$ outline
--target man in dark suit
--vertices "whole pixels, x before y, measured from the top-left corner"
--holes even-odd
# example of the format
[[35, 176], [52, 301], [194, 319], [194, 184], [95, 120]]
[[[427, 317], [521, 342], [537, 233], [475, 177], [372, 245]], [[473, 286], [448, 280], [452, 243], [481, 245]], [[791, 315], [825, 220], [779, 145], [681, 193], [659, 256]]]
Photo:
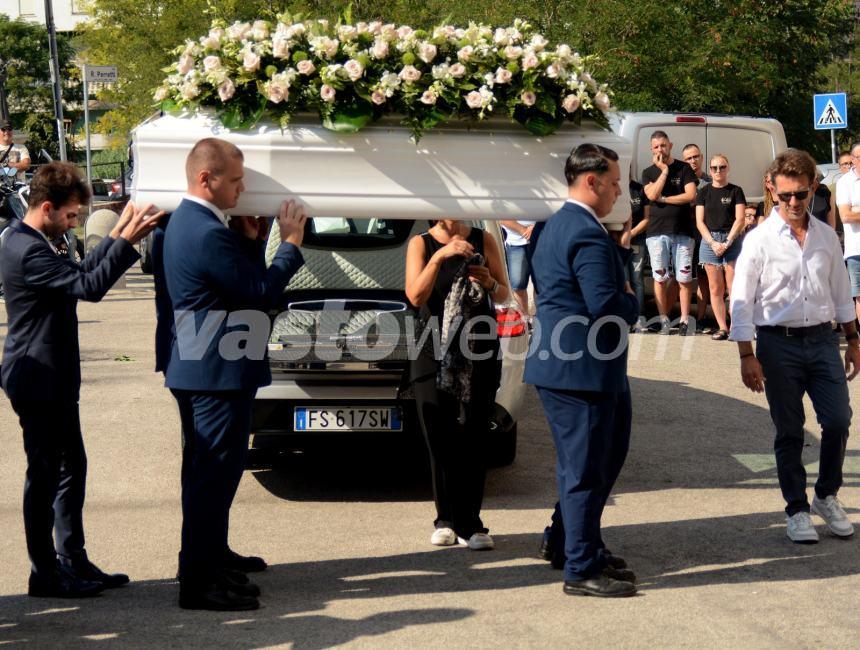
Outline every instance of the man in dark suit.
[[165, 370], [166, 384], [178, 402], [183, 435], [182, 490], [183, 525], [180, 558], [180, 608], [231, 611], [257, 609], [259, 590], [243, 573], [264, 561], [240, 556], [228, 548], [229, 511], [243, 472], [248, 446], [252, 402], [258, 388], [272, 381], [266, 355], [270, 324], [267, 311], [278, 305], [285, 287], [304, 262], [300, 250], [306, 219], [303, 208], [292, 201], [283, 204], [277, 219], [282, 242], [269, 268], [264, 265], [264, 250], [269, 221], [250, 217], [234, 217], [229, 227], [224, 211], [235, 207], [243, 188], [243, 155], [237, 147], [225, 141], [209, 137], [195, 144], [186, 161], [188, 193], [171, 217], [163, 238], [162, 260], [164, 283], [173, 312], [172, 340]]
[[51, 242], [76, 226], [80, 205], [89, 201], [90, 191], [73, 164], [53, 163], [38, 170], [30, 186], [29, 208], [24, 220], [15, 223], [3, 247], [0, 266], [5, 288], [8, 323], [0, 379], [22, 426], [27, 465], [24, 498], [25, 535], [32, 566], [28, 591], [30, 596], [85, 597], [129, 582], [124, 574], [106, 574], [89, 561], [85, 550], [82, 520], [86, 474], [86, 459], [79, 418], [79, 390], [81, 381], [76, 308], [78, 300], [97, 302], [139, 257], [133, 245], [152, 230], [162, 213], [147, 217], [150, 206], [140, 211], [130, 202], [114, 229], [79, 265], [58, 253]]
[[621, 192], [618, 155], [599, 145], [582, 144], [571, 153], [564, 167], [570, 194], [563, 208], [548, 220], [538, 242], [534, 258], [538, 326], [533, 336], [525, 371], [525, 381], [536, 385], [555, 441], [560, 506], [565, 532], [565, 594], [613, 597], [634, 595], [634, 573], [608, 561], [600, 530], [601, 514], [628, 451], [631, 418], [631, 406], [626, 367], [627, 332], [638, 316], [639, 305], [625, 278], [624, 264], [629, 253], [612, 240], [599, 219], [608, 215]]

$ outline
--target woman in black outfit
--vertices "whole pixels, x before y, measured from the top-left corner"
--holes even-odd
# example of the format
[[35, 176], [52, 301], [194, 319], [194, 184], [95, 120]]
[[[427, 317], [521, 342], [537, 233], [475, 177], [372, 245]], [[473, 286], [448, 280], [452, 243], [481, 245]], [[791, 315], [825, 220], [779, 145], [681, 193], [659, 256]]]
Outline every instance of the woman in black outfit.
[[[421, 426], [430, 454], [434, 496], [437, 514], [431, 543], [440, 547], [459, 543], [475, 550], [492, 549], [494, 544], [480, 518], [486, 470], [484, 457], [491, 409], [499, 382], [500, 370], [493, 303], [504, 303], [509, 297], [504, 264], [496, 242], [487, 232], [455, 220], [442, 220], [409, 242], [406, 261], [406, 296], [419, 309], [421, 320], [426, 323], [436, 320], [442, 330], [446, 306], [471, 318], [483, 316], [470, 330], [477, 335], [468, 348], [461, 348], [460, 328], [449, 331], [450, 351], [443, 357], [440, 350], [424, 350], [410, 365], [410, 377]], [[473, 292], [464, 291], [471, 283]]]

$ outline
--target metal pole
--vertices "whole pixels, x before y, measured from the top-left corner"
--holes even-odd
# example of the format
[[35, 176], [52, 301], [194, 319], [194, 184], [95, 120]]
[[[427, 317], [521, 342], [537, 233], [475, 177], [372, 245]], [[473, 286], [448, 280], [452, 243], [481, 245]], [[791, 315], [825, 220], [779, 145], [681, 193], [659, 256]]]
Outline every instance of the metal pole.
[[90, 129], [89, 110], [88, 108], [89, 100], [88, 67], [85, 63], [83, 67], [83, 91], [84, 107], [85, 127], [86, 149], [86, 163], [87, 183], [91, 188], [92, 178], [91, 145], [90, 134]]
[[50, 53], [50, 57], [49, 61], [53, 88], [53, 96], [57, 126], [58, 140], [60, 159], [63, 161], [67, 161], [65, 133], [63, 118], [62, 89], [61, 84], [56, 37], [56, 32], [53, 15], [52, 0], [45, 0], [45, 8], [46, 24], [48, 31]]
[[837, 163], [837, 152], [836, 148], [835, 129], [830, 129], [831, 139], [832, 161], [833, 165]]

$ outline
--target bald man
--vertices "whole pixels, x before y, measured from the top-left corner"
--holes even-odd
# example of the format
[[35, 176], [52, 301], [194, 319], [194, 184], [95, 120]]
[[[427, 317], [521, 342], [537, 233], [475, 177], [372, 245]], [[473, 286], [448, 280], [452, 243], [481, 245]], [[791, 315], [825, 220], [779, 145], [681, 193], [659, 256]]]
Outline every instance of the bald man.
[[229, 511], [243, 472], [248, 446], [252, 402], [258, 388], [272, 382], [266, 355], [269, 332], [268, 310], [277, 307], [286, 285], [304, 262], [300, 251], [306, 218], [303, 208], [292, 201], [284, 203], [277, 218], [281, 243], [269, 268], [264, 265], [264, 249], [269, 230], [266, 218], [234, 217], [230, 221], [224, 212], [235, 207], [243, 190], [244, 157], [238, 148], [225, 141], [209, 137], [195, 144], [186, 161], [188, 191], [163, 232], [163, 242], [153, 251], [159, 302], [159, 331], [163, 335], [169, 322], [170, 343], [159, 347], [158, 364], [179, 407], [183, 435], [182, 484], [182, 538], [180, 556], [180, 608], [230, 611], [257, 609], [260, 590], [244, 573], [266, 569], [262, 558], [240, 556], [228, 547]]

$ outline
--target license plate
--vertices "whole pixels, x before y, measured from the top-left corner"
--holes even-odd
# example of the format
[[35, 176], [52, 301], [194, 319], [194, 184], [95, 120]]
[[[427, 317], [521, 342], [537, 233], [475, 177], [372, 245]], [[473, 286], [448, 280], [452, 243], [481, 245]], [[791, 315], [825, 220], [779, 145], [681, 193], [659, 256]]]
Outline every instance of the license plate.
[[294, 431], [402, 431], [402, 419], [400, 409], [395, 407], [330, 407], [326, 408], [296, 407], [294, 411]]

